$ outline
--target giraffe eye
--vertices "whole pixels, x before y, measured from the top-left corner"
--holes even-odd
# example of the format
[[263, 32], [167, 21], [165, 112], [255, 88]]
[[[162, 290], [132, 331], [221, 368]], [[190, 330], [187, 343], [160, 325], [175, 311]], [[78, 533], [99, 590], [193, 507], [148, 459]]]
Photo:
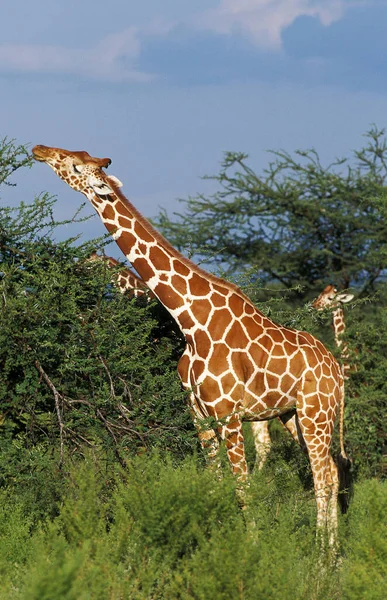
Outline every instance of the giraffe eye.
[[73, 164], [73, 169], [76, 174], [78, 174], [82, 173], [85, 167], [84, 165], [77, 164]]

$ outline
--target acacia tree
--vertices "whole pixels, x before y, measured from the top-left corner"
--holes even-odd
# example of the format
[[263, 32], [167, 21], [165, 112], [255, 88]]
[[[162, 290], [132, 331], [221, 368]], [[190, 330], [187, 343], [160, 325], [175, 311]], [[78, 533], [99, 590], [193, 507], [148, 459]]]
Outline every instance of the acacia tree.
[[387, 264], [386, 251], [387, 225], [379, 199], [385, 188], [387, 173], [387, 144], [384, 131], [373, 128], [366, 134], [367, 144], [349, 159], [337, 160], [327, 167], [322, 166], [316, 150], [298, 151], [293, 155], [282, 151], [273, 152], [274, 159], [260, 176], [247, 163], [247, 154], [226, 152], [219, 174], [210, 178], [218, 183], [220, 189], [208, 198], [202, 195], [184, 201], [185, 212], [172, 221], [164, 211], [158, 218], [158, 224], [170, 241], [183, 250], [188, 247], [198, 258], [209, 255], [214, 266], [224, 268], [231, 273], [247, 269], [263, 282], [275, 282], [285, 289], [301, 286], [307, 290], [317, 290], [331, 280], [342, 287], [357, 286], [364, 293], [371, 291], [385, 277]]

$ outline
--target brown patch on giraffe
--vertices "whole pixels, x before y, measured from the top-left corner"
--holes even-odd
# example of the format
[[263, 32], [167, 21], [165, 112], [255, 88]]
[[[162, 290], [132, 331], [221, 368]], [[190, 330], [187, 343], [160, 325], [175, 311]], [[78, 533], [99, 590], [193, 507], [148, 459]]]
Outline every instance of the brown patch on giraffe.
[[[226, 399], [222, 398], [222, 402], [217, 405], [214, 409], [216, 418], [220, 420], [221, 419], [231, 414], [235, 406], [235, 403]], [[223, 393], [226, 394], [226, 393], [223, 387]], [[219, 393], [222, 394], [222, 392]]]
[[262, 327], [257, 323], [253, 317], [249, 316], [244, 316], [241, 320], [242, 323], [248, 332], [249, 336], [249, 338], [253, 340], [259, 337], [262, 333]]
[[305, 362], [301, 352], [299, 352], [296, 354], [290, 359], [289, 364], [289, 370], [292, 374], [292, 375], [298, 379], [302, 372], [304, 371], [305, 367]]
[[312, 368], [314, 368], [318, 363], [319, 365], [319, 360], [316, 355], [315, 349], [309, 348], [307, 348], [306, 350], [305, 348], [308, 365]]
[[154, 236], [147, 231], [139, 222], [135, 222], [134, 227], [134, 229], [136, 233], [140, 239], [146, 242], [151, 242], [155, 241], [155, 240]]
[[287, 374], [284, 374], [281, 379], [280, 381], [280, 385], [282, 392], [291, 395], [289, 396], [294, 396], [296, 392], [297, 383], [294, 379], [294, 378]]
[[179, 292], [182, 296], [187, 294], [187, 284], [186, 280], [182, 277], [178, 275], [173, 275], [171, 279], [171, 284], [175, 290]]
[[108, 204], [102, 212], [102, 215], [104, 219], [114, 220], [116, 215], [116, 214], [112, 206]]
[[[289, 343], [295, 346], [298, 346], [298, 332], [294, 330], [288, 329], [284, 329], [284, 336], [286, 343]], [[313, 339], [312, 335], [310, 339]]]
[[191, 316], [187, 310], [186, 310], [179, 314], [178, 320], [181, 325], [183, 329], [190, 329], [196, 324], [191, 317]]
[[270, 328], [268, 332], [268, 334], [274, 342], [281, 343], [284, 341], [284, 336], [282, 331], [278, 328]]
[[173, 264], [173, 268], [176, 272], [177, 273], [181, 275], [186, 276], [190, 273], [190, 269], [182, 262], [176, 259], [174, 259]]
[[196, 273], [193, 273], [191, 278], [188, 281], [190, 291], [193, 296], [204, 296], [208, 295], [210, 291], [210, 287], [209, 283], [205, 278], [201, 276]]
[[226, 302], [226, 298], [223, 296], [215, 292], [211, 295], [211, 303], [212, 303], [214, 307], [220, 307], [225, 306]]
[[249, 356], [246, 352], [233, 351], [231, 357], [232, 365], [235, 373], [238, 374], [239, 378], [245, 381], [249, 380], [251, 376], [255, 371], [255, 367]]
[[267, 363], [266, 367], [270, 372], [275, 373], [279, 375], [281, 375], [286, 372], [288, 367], [288, 363], [286, 358], [276, 358], [276, 357], [272, 355], [269, 362]]
[[205, 299], [203, 300], [197, 300], [193, 301], [190, 308], [192, 313], [194, 317], [201, 325], [205, 325], [208, 319], [211, 309], [211, 305], [209, 301]]
[[210, 351], [211, 347], [211, 341], [207, 333], [203, 330], [198, 329], [193, 336], [196, 349], [198, 354], [203, 358], [207, 357]]
[[320, 411], [316, 414], [315, 418], [315, 422], [319, 423], [320, 424], [326, 423], [327, 418], [326, 414], [321, 411]]
[[211, 373], [217, 376], [229, 369], [229, 364], [227, 359], [229, 355], [230, 351], [228, 347], [223, 344], [215, 344], [211, 357], [209, 361], [208, 368]]
[[190, 360], [189, 356], [185, 353], [179, 360], [178, 362], [177, 369], [180, 377], [182, 381], [185, 385], [189, 385], [188, 378]]
[[[124, 231], [121, 235], [120, 238], [123, 240], [125, 240], [125, 244], [129, 246], [131, 248], [135, 245], [136, 241], [136, 239], [134, 235], [128, 231]], [[113, 228], [115, 232], [117, 229], [117, 227], [115, 226]]]
[[146, 244], [139, 242], [138, 247], [141, 253], [144, 254], [146, 253], [148, 246], [147, 248]]
[[252, 315], [253, 314], [256, 312], [258, 312], [256, 308], [251, 305], [247, 303], [246, 302], [245, 309], [246, 314]]
[[231, 310], [236, 317], [240, 317], [242, 314], [244, 310], [245, 300], [244, 300], [239, 296], [237, 294], [233, 294], [229, 299], [229, 306]]
[[132, 215], [126, 205], [121, 202], [119, 202], [116, 207], [116, 210], [118, 214], [122, 216], [129, 217]]
[[[184, 304], [183, 298], [173, 290], [170, 287], [170, 286], [164, 283], [158, 283], [154, 290], [155, 294], [159, 297], [161, 301], [165, 306], [171, 310], [176, 309], [180, 307]], [[138, 270], [136, 264], [134, 263], [136, 270]], [[140, 260], [145, 260], [144, 258]], [[139, 271], [140, 275], [142, 273]]]
[[[205, 380], [203, 382], [200, 386], [200, 396], [205, 400], [213, 401], [216, 399], [221, 397], [221, 391], [218, 382], [210, 376], [206, 376]], [[210, 406], [206, 407], [211, 414], [214, 410], [214, 408]]]
[[[264, 378], [264, 374], [263, 371], [258, 371], [255, 376], [252, 382], [249, 386], [249, 391], [254, 394], [254, 396], [262, 397], [266, 390], [266, 386]], [[256, 402], [256, 397], [250, 399], [248, 402], [249, 404], [253, 403], [254, 405]]]
[[130, 220], [124, 217], [119, 216], [121, 217], [118, 218], [118, 222], [120, 226], [127, 229], [131, 229], [132, 227], [133, 222]]
[[228, 309], [217, 309], [214, 313], [209, 323], [207, 328], [211, 338], [214, 341], [220, 340], [223, 336], [226, 327], [230, 324], [232, 317]]
[[268, 357], [268, 354], [264, 351], [263, 351], [261, 347], [254, 343], [250, 345], [249, 352], [250, 357], [251, 355], [252, 360], [255, 365], [259, 365], [261, 367], [265, 365], [267, 361]]
[[344, 332], [345, 328], [344, 324], [342, 322], [340, 323], [335, 323], [336, 333], [340, 335]]
[[266, 379], [269, 390], [275, 390], [280, 388], [280, 381], [278, 376], [274, 374], [270, 373], [266, 373]]
[[331, 373], [331, 370], [329, 366], [324, 362], [322, 365], [322, 372], [325, 376], [329, 377]]
[[199, 359], [195, 359], [192, 365], [192, 369], [191, 371], [194, 376], [194, 378], [192, 381], [193, 385], [197, 381], [202, 374], [205, 368], [205, 363], [203, 360]]
[[163, 282], [168, 282], [169, 280], [168, 274], [166, 273], [161, 273], [159, 277], [159, 280]]
[[169, 256], [162, 250], [156, 246], [152, 246], [150, 250], [149, 255], [150, 260], [155, 266], [157, 270], [170, 271], [171, 267], [171, 261]]
[[232, 325], [226, 336], [225, 341], [227, 345], [231, 348], [245, 348], [249, 341], [241, 325], [237, 320]]
[[216, 284], [213, 284], [213, 289], [219, 293], [224, 296], [226, 296], [228, 295], [230, 290], [226, 287], [223, 287]]
[[266, 334], [263, 335], [257, 339], [257, 343], [264, 348], [264, 350], [268, 352], [268, 353], [272, 352], [272, 351], [274, 347], [274, 342], [270, 336]]
[[132, 263], [137, 272], [138, 272], [143, 280], [146, 281], [150, 279], [156, 274], [145, 258], [136, 258]]
[[287, 340], [286, 340], [283, 345], [285, 354], [289, 356], [290, 355], [294, 353], [297, 349], [297, 348], [296, 344], [292, 343]]
[[221, 379], [221, 384], [223, 391], [224, 395], [228, 395], [234, 387], [236, 383], [236, 381], [235, 376], [231, 373], [229, 372], [224, 375]]

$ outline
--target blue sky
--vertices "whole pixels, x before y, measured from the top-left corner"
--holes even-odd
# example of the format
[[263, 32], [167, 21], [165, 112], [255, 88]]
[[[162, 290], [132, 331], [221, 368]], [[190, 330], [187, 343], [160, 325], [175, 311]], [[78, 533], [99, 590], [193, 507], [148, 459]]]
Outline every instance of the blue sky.
[[[316, 148], [326, 163], [361, 146], [363, 133], [374, 123], [383, 128], [387, 123], [387, 0], [199, 0], [189, 3], [178, 0], [132, 2], [117, 0], [101, 3], [90, 0], [68, 0], [64, 3], [47, 0], [2, 2], [0, 49], [1, 136], [13, 137], [20, 143], [53, 145], [113, 158], [112, 170], [124, 183], [124, 192], [146, 216], [155, 216], [162, 206], [170, 212], [183, 209], [176, 199], [211, 190], [211, 183], [200, 180], [202, 175], [216, 173], [225, 150], [249, 152], [251, 166], [259, 172], [268, 163], [268, 149]], [[58, 195], [58, 217], [70, 217], [83, 198], [65, 185], [44, 165], [37, 164], [32, 170], [15, 173], [16, 188], [3, 188], [1, 201], [9, 205], [30, 201], [42, 190]], [[84, 236], [99, 236], [104, 230], [97, 217], [85, 225]]]

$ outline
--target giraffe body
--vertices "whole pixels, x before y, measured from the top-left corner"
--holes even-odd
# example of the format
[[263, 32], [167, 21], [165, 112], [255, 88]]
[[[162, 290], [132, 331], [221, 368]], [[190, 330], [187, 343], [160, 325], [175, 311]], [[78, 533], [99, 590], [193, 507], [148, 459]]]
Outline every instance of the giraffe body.
[[[123, 252], [147, 285], [175, 319], [186, 340], [186, 348], [178, 364], [178, 371], [184, 387], [189, 393], [192, 413], [203, 446], [208, 448], [210, 457], [216, 457], [219, 437], [225, 439], [228, 457], [234, 474], [243, 482], [247, 475], [242, 428], [242, 421], [265, 421], [278, 416], [307, 449], [313, 474], [317, 509], [317, 524], [319, 528], [328, 528], [330, 543], [335, 543], [337, 520], [338, 471], [330, 453], [331, 440], [337, 411], [344, 394], [343, 377], [337, 361], [321, 342], [309, 334], [277, 325], [259, 311], [237, 286], [209, 274], [183, 256], [167, 242], [125, 197], [120, 190], [120, 182], [103, 171], [110, 163], [110, 159], [96, 159], [84, 152], [74, 152], [37, 145], [33, 150], [36, 159], [47, 163], [65, 182], [88, 198]], [[203, 429], [203, 422], [208, 416], [216, 419], [214, 429]]]

